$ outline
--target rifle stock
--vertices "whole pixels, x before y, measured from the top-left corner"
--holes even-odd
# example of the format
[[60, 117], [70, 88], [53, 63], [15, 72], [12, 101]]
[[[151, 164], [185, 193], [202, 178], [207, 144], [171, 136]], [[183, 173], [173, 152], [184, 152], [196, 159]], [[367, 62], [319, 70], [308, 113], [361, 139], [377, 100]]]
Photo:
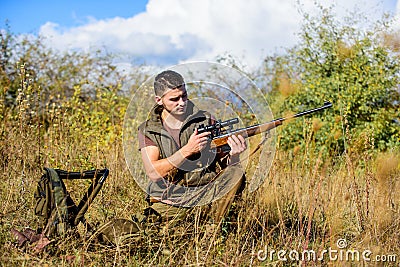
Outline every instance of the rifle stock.
[[243, 128], [231, 131], [230, 132], [215, 136], [212, 137], [210, 145], [212, 149], [227, 145], [227, 141], [230, 136], [234, 135], [238, 136], [239, 134], [245, 138], [249, 137], [265, 132], [282, 125], [284, 121], [294, 118], [300, 117], [332, 107], [332, 103], [326, 101], [323, 106], [314, 109], [308, 110], [283, 118], [279, 118], [269, 122], [261, 124], [258, 124]]

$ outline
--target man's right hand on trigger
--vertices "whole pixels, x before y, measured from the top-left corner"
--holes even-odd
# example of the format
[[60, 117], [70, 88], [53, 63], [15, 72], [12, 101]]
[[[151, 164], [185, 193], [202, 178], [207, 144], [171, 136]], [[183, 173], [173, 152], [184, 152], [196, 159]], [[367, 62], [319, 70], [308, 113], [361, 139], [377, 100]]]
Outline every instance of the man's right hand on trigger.
[[201, 151], [207, 146], [208, 141], [208, 137], [210, 134], [210, 132], [206, 132], [198, 134], [197, 129], [195, 131], [190, 137], [187, 144], [180, 149], [185, 157], [188, 157]]

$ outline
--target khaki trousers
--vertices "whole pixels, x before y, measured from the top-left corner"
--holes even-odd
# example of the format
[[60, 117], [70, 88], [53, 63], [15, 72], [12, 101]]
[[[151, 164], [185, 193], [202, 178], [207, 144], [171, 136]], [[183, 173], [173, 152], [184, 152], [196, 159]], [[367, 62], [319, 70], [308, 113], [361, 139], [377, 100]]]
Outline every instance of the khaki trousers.
[[188, 208], [178, 207], [165, 204], [161, 202], [153, 203], [150, 207], [161, 215], [163, 224], [167, 224], [169, 228], [172, 227], [183, 220], [193, 215], [198, 214], [202, 214], [214, 223], [216, 224], [220, 223], [228, 211], [230, 207], [236, 196], [240, 194], [243, 188], [245, 180], [244, 174], [241, 179], [237, 182], [229, 192], [219, 199], [213, 202], [209, 205], [202, 206], [198, 207]]

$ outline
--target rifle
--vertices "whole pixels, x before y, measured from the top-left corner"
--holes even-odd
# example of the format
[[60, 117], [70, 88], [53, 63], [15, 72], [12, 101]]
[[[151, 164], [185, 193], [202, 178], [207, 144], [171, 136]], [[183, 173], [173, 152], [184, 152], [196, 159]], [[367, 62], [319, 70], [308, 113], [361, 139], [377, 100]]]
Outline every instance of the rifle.
[[[209, 135], [210, 147], [212, 149], [222, 148], [225, 152], [228, 138], [233, 135], [240, 135], [245, 138], [249, 137], [268, 131], [281, 125], [284, 121], [295, 118], [303, 116], [323, 110], [332, 107], [332, 103], [326, 101], [323, 106], [316, 108], [297, 113], [293, 115], [287, 117], [281, 118], [276, 119], [266, 123], [253, 125], [248, 127], [233, 130], [233, 125], [239, 122], [238, 118], [233, 118], [223, 122], [219, 121], [213, 124], [206, 126], [202, 125], [201, 124], [197, 130], [199, 134], [208, 131], [212, 133]], [[225, 128], [228, 127], [228, 129]]]

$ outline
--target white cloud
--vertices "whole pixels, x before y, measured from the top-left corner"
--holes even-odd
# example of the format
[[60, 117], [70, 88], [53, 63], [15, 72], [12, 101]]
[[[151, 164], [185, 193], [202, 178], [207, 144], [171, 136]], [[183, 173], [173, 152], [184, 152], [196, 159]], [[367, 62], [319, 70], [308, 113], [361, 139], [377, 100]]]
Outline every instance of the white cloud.
[[[301, 23], [301, 16], [297, 9], [296, 0], [254, 0], [250, 1], [236, 0], [150, 0], [145, 11], [130, 18], [116, 18], [104, 20], [91, 19], [87, 24], [79, 27], [64, 29], [53, 23], [47, 23], [41, 27], [40, 34], [47, 37], [50, 45], [60, 49], [91, 49], [101, 45], [109, 50], [121, 52], [135, 59], [141, 59], [151, 64], [174, 64], [181, 61], [198, 60], [212, 60], [217, 56], [226, 53], [245, 60], [244, 65], [255, 65], [262, 61], [264, 56], [272, 53], [281, 47], [289, 47], [295, 44], [296, 40], [295, 33], [299, 31]], [[355, 6], [370, 13], [378, 19], [380, 15], [376, 10], [380, 0], [371, 0], [363, 2], [356, 0], [320, 0], [329, 6], [334, 2], [337, 7], [337, 14], [344, 14], [346, 10], [354, 10]], [[314, 0], [300, 0], [303, 9], [310, 13], [314, 7]]]
[[400, 1], [397, 1], [396, 5], [395, 16], [395, 23], [394, 28], [398, 30], [400, 30]]

